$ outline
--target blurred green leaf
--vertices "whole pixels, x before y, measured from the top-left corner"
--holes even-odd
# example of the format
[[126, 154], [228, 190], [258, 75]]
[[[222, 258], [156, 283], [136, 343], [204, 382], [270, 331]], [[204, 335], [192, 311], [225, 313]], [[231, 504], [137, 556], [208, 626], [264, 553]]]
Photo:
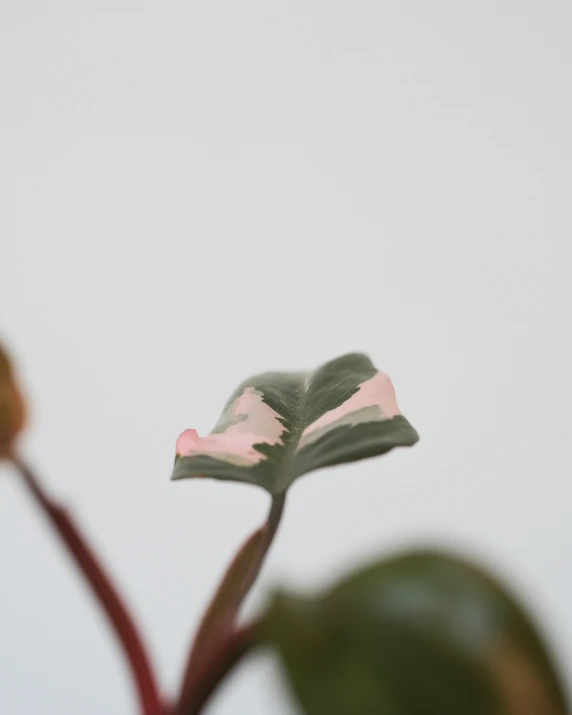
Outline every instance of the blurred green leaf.
[[428, 551], [398, 556], [361, 571], [323, 595], [312, 598], [278, 594], [261, 626], [263, 637], [278, 648], [290, 682], [306, 715], [553, 715], [567, 713], [564, 694], [547, 651], [529, 617], [512, 597], [479, 568], [447, 555]]
[[349, 354], [331, 361], [312, 373], [267, 373], [250, 378], [240, 385], [227, 404], [217, 425], [210, 435], [200, 438], [194, 430], [187, 430], [179, 437], [173, 478], [207, 477], [244, 482], [259, 485], [274, 495], [284, 493], [296, 478], [315, 469], [383, 454], [398, 446], [410, 446], [418, 440], [418, 434], [399, 411], [391, 382], [387, 376], [377, 370], [365, 355]]

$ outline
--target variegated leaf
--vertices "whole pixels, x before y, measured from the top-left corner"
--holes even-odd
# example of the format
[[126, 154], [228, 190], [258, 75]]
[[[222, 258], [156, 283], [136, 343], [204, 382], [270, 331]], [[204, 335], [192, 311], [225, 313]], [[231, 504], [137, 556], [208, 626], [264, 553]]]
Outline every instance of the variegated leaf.
[[385, 374], [378, 372], [369, 359], [363, 354], [348, 354], [327, 363], [312, 373], [267, 373], [255, 376], [242, 383], [228, 402], [216, 427], [210, 434], [202, 438], [193, 430], [187, 430], [179, 436], [173, 478], [204, 477], [245, 482], [261, 486], [274, 495], [284, 492], [297, 477], [319, 468], [383, 454], [395, 447], [412, 445], [419, 439], [416, 431], [399, 411], [391, 381]]

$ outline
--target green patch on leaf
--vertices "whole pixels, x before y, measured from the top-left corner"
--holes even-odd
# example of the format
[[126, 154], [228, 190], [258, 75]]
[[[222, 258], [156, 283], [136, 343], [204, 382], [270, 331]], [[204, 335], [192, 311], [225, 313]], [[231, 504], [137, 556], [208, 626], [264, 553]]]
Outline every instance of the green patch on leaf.
[[312, 373], [267, 373], [255, 376], [243, 382], [229, 400], [218, 423], [210, 434], [201, 439], [194, 430], [187, 430], [179, 437], [173, 478], [206, 477], [250, 483], [263, 487], [272, 494], [284, 493], [297, 477], [320, 468], [384, 454], [395, 447], [412, 445], [419, 439], [416, 431], [399, 411], [391, 382], [387, 376], [377, 371], [369, 359], [363, 354], [348, 354], [327, 363]]

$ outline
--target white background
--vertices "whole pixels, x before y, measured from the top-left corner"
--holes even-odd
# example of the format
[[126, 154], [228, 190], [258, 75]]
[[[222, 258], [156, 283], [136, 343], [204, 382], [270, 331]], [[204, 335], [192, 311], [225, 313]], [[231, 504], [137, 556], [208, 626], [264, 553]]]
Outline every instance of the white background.
[[[146, 2], [37, 0], [3, 4], [0, 13], [0, 331], [19, 362], [34, 417], [22, 447], [52, 487], [80, 516], [140, 619], [165, 688], [175, 689], [192, 627], [234, 547], [263, 519], [268, 498], [252, 487], [207, 482], [168, 483], [176, 438], [188, 426], [208, 433], [230, 393], [246, 375], [268, 369], [306, 369], [349, 350], [363, 350], [393, 378], [402, 410], [422, 435], [415, 449], [305, 477], [292, 490], [283, 527], [248, 609], [255, 610], [278, 583], [308, 590], [326, 584], [356, 563], [406, 544], [446, 544], [483, 558], [537, 608], [566, 674], [572, 675], [572, 528], [570, 524], [570, 221], [572, 89], [572, 6], [565, 1], [275, 0]], [[0, 710], [7, 715], [121, 715], [134, 712], [133, 695], [119, 651], [74, 570], [8, 468], [2, 466], [0, 485]], [[208, 710], [214, 715], [287, 715], [296, 712], [270, 655], [247, 661], [227, 682]]]

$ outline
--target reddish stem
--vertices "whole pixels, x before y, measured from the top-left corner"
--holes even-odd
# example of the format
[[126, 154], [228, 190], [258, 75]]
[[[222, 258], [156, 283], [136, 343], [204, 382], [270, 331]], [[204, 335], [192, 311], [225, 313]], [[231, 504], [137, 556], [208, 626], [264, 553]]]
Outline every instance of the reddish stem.
[[[285, 494], [273, 497], [268, 517], [261, 528], [249, 537], [235, 556], [223, 577], [220, 584], [203, 616], [186, 663], [179, 698], [179, 705], [190, 696], [195, 680], [195, 672], [205, 660], [210, 661], [209, 656], [218, 643], [223, 642], [235, 631], [237, 617], [240, 606], [256, 580], [278, 529], [285, 505]], [[244, 550], [255, 538], [259, 545], [258, 550], [239, 584], [232, 584], [233, 592], [228, 596], [229, 579]]]
[[256, 624], [235, 630], [228, 634], [214, 647], [209, 652], [209, 657], [204, 659], [200, 666], [195, 668], [185, 693], [174, 710], [174, 715], [199, 715], [207, 702], [218, 686], [239, 661], [249, 650], [255, 641]]
[[49, 520], [87, 581], [105, 613], [123, 650], [134, 680], [140, 704], [142, 715], [162, 715], [164, 709], [150, 662], [138, 631], [121, 598], [98, 560], [70, 516], [55, 502], [49, 498], [41, 486], [37, 478], [23, 460], [13, 455], [12, 460], [37, 503]]

